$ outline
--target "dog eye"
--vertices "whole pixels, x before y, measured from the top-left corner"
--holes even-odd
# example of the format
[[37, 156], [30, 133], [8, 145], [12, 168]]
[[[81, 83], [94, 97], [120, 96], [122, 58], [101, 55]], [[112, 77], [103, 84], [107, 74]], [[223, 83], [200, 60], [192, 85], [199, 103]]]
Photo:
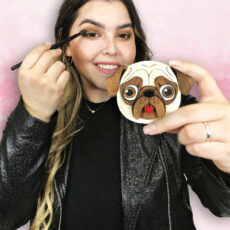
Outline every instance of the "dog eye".
[[123, 90], [123, 94], [125, 99], [129, 101], [135, 100], [137, 95], [138, 95], [138, 90], [137, 86], [133, 85], [130, 85], [126, 86]]
[[163, 98], [164, 100], [169, 101], [167, 100], [172, 100], [175, 96], [176, 91], [175, 90], [173, 86], [169, 85], [164, 85], [160, 87], [160, 94]]

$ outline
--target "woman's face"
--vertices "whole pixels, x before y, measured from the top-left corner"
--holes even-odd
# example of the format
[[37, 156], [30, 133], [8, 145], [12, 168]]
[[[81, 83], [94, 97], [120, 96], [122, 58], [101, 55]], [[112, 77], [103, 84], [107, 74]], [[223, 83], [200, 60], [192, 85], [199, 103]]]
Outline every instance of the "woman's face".
[[66, 52], [66, 56], [72, 56], [74, 62], [80, 74], [84, 91], [89, 100], [96, 102], [100, 102], [110, 98], [104, 86], [105, 79], [116, 72], [120, 65], [128, 65], [134, 62], [136, 54], [135, 38], [130, 17], [125, 5], [119, 0], [110, 2], [103, 0], [91, 0], [81, 7], [78, 12], [78, 15], [70, 31], [70, 35], [73, 35], [84, 29], [88, 32], [88, 36], [82, 36], [70, 42]]

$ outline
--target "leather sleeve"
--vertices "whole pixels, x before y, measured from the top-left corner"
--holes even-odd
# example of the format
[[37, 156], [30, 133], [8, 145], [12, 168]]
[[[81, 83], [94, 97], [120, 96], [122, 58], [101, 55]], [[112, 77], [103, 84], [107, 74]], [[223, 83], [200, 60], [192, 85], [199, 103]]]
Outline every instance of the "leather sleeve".
[[[230, 175], [221, 171], [216, 167], [212, 161], [193, 156], [188, 153], [187, 152], [184, 146], [182, 146], [182, 164], [183, 170], [187, 178], [187, 183], [191, 185], [192, 190], [198, 195], [203, 205], [208, 208], [211, 212], [217, 216], [222, 217], [230, 216]], [[196, 100], [190, 96], [189, 97], [185, 97], [182, 103], [183, 105], [187, 104], [196, 103]]]
[[230, 175], [219, 170], [211, 161], [189, 155], [184, 149], [182, 156], [182, 161], [185, 174], [187, 178], [187, 183], [191, 185], [192, 189], [199, 197], [203, 205], [208, 208], [211, 212], [217, 216], [221, 217], [225, 217], [230, 216]]
[[40, 120], [30, 115], [25, 108], [21, 98], [17, 106], [8, 119], [0, 145], [0, 224], [0, 229], [3, 230], [14, 229], [19, 227], [24, 224], [34, 215], [42, 177], [44, 165], [51, 143], [52, 135], [55, 127], [57, 114], [54, 115], [49, 123]]

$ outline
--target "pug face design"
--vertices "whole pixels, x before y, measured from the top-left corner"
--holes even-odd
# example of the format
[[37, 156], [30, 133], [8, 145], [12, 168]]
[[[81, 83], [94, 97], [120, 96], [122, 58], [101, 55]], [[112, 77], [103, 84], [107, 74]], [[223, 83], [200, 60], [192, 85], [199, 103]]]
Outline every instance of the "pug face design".
[[181, 94], [187, 95], [189, 92], [193, 84], [192, 78], [176, 70], [176, 74], [174, 74], [173, 70], [166, 64], [154, 61], [142, 61], [127, 66], [121, 66], [119, 70], [113, 75], [106, 79], [105, 84], [108, 91], [111, 96], [117, 96], [117, 100], [118, 106], [122, 114], [128, 119], [134, 122], [146, 124], [150, 123], [155, 119], [161, 119], [167, 114], [179, 108], [181, 101]]

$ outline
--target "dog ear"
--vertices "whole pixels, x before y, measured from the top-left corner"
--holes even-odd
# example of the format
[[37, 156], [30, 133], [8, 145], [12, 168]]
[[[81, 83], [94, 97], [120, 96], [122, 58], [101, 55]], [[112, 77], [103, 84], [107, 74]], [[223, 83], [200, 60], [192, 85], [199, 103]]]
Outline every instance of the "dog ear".
[[180, 89], [182, 94], [184, 95], [188, 95], [194, 83], [193, 78], [175, 69], [171, 67], [172, 70], [177, 77], [178, 82], [179, 86]]
[[126, 71], [127, 67], [128, 66], [123, 65], [121, 66], [120, 66], [117, 72], [109, 77], [105, 80], [105, 86], [110, 96], [116, 96], [117, 92], [119, 88], [120, 82], [120, 80], [125, 71]]

